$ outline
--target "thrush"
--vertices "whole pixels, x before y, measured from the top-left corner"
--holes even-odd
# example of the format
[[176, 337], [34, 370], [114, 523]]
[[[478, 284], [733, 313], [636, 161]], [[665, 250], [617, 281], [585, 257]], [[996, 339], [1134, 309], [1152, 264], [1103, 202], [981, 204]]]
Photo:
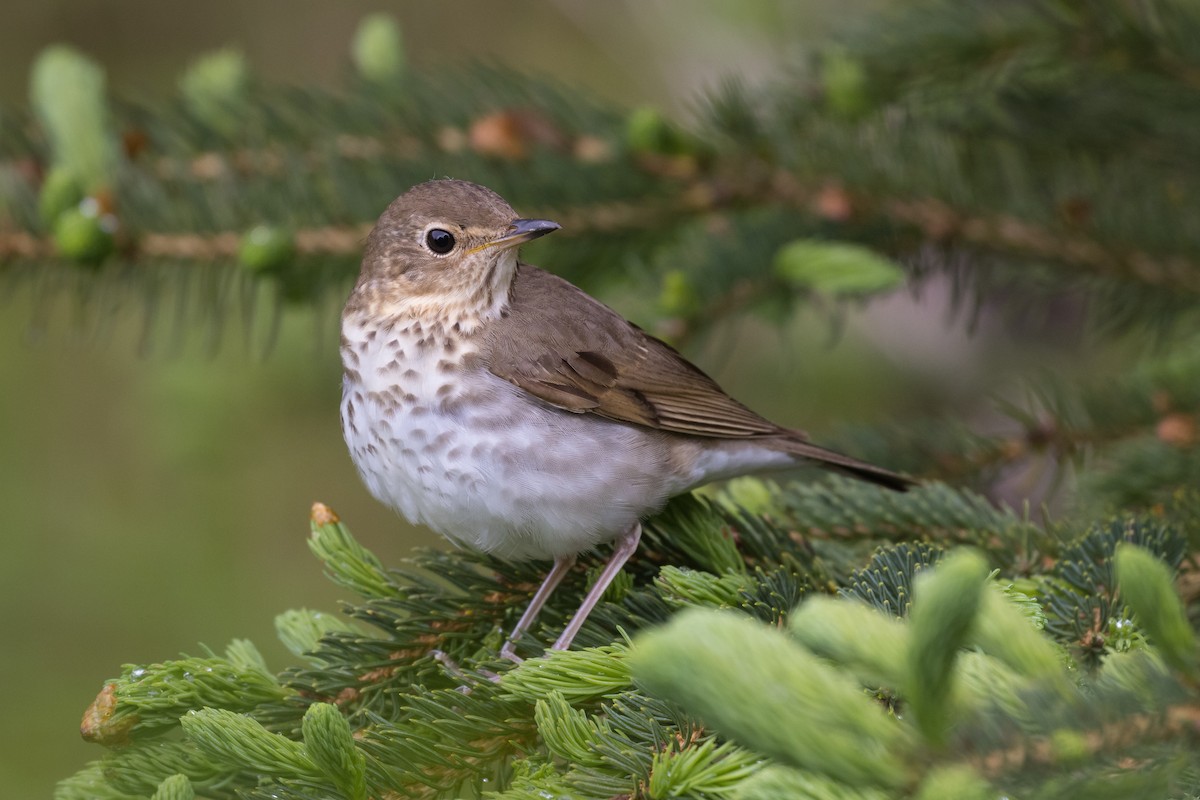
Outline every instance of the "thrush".
[[638, 547], [642, 520], [662, 508], [669, 498], [716, 480], [815, 463], [894, 489], [906, 489], [909, 478], [811, 443], [804, 433], [772, 423], [726, 394], [716, 382], [677, 352], [565, 280], [518, 259], [518, 246], [561, 228], [550, 220], [521, 218], [502, 197], [481, 185], [455, 180], [436, 180], [414, 186], [388, 206], [368, 237], [360, 273], [342, 315], [341, 352], [344, 368], [341, 420], [349, 452], [371, 494], [415, 524], [424, 524], [452, 541], [509, 559], [553, 559], [553, 566], [504, 643], [500, 654], [516, 661], [515, 646], [580, 553], [613, 540], [614, 550], [581, 606], [552, 647], [566, 649], [611, 581]]

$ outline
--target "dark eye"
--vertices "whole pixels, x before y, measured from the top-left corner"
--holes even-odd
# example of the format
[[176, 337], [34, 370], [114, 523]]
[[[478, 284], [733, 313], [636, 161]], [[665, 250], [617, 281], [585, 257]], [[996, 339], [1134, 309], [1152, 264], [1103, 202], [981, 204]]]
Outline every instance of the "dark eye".
[[426, 243], [430, 250], [438, 254], [445, 254], [451, 251], [455, 247], [456, 241], [453, 235], [447, 231], [439, 228], [435, 228], [428, 231], [426, 235]]

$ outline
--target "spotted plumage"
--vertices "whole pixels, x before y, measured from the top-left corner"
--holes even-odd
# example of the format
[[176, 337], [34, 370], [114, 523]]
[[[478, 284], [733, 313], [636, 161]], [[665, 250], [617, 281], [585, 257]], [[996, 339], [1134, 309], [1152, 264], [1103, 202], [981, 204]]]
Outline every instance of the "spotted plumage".
[[[413, 522], [425, 524], [452, 540], [511, 558], [555, 558], [542, 602], [575, 554], [611, 540], [619, 540], [611, 577], [636, 546], [640, 521], [673, 496], [713, 480], [816, 462], [892, 488], [905, 489], [908, 478], [811, 444], [803, 433], [773, 424], [727, 395], [714, 381], [672, 349], [567, 282], [517, 259], [517, 245], [558, 228], [549, 221], [521, 219], [503, 199], [483, 186], [448, 180], [420, 184], [401, 196], [384, 212], [368, 239], [361, 272], [343, 313], [341, 350], [345, 369], [341, 424], [352, 456], [370, 492]], [[587, 603], [555, 646], [566, 646], [591, 606]], [[541, 604], [535, 601], [506, 645], [505, 654]]]

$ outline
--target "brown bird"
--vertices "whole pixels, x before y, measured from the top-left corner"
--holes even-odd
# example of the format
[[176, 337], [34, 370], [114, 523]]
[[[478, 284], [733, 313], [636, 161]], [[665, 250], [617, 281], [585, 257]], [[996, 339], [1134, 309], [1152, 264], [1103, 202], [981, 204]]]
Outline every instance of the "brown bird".
[[485, 187], [457, 180], [436, 180], [414, 186], [387, 207], [368, 238], [360, 275], [343, 312], [341, 345], [344, 373], [341, 420], [351, 456], [371, 493], [414, 523], [423, 523], [453, 541], [512, 559], [554, 559], [553, 567], [500, 651], [515, 661], [514, 646], [581, 552], [615, 539], [613, 555], [553, 648], [566, 649], [605, 589], [639, 545], [642, 519], [660, 509], [669, 498], [715, 480], [815, 463], [900, 491], [912, 484], [908, 478], [810, 443], [804, 433], [774, 424], [743, 406], [679, 353], [563, 279], [517, 260], [518, 245], [559, 229], [552, 221], [520, 218], [506, 201]]

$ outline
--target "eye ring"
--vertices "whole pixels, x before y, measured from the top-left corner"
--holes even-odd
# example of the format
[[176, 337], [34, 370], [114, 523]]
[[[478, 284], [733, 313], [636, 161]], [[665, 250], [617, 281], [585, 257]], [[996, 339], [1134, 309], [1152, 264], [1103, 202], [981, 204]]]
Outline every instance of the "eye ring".
[[432, 252], [439, 255], [444, 255], [453, 250], [457, 243], [455, 237], [449, 232], [441, 228], [432, 228], [425, 234], [425, 245]]

